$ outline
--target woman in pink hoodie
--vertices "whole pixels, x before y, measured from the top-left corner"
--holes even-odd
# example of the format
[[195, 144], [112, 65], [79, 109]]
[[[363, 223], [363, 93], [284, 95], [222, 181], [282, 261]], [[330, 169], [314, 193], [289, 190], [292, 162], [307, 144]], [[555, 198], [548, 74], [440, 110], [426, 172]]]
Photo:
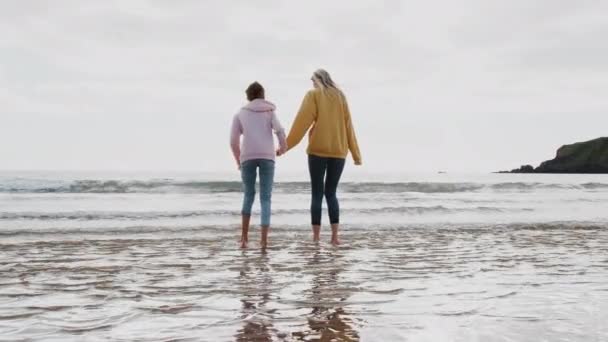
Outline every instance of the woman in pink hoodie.
[[[242, 225], [241, 248], [247, 248], [248, 234], [252, 206], [255, 198], [255, 187], [257, 170], [259, 169], [260, 181], [261, 225], [262, 230], [261, 239], [261, 247], [266, 248], [271, 214], [271, 198], [274, 175], [275, 161], [275, 151], [273, 135], [273, 130], [279, 141], [280, 150], [283, 152], [287, 149], [284, 130], [275, 113], [275, 105], [264, 99], [264, 88], [258, 82], [254, 82], [246, 90], [247, 99], [251, 101], [235, 115], [232, 123], [230, 143], [233, 154], [241, 173], [244, 196], [242, 208]], [[241, 134], [244, 138], [240, 141]]]

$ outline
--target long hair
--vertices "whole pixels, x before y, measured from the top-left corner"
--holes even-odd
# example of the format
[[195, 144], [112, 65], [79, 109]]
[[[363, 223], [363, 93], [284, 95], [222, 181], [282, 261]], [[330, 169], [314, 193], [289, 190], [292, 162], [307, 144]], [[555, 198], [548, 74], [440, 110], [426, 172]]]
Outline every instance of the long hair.
[[336, 84], [332, 79], [330, 75], [326, 70], [322, 69], [317, 69], [313, 74], [313, 78], [316, 83], [322, 91], [332, 90], [338, 93], [338, 94], [342, 94], [342, 92]]

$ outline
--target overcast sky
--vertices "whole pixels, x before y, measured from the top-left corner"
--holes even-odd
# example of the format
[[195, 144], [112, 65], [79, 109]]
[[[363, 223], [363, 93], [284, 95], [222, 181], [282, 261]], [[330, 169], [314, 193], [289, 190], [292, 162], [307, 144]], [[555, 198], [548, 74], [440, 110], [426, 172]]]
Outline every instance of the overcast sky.
[[[258, 80], [267, 88], [267, 98], [277, 105], [280, 120], [289, 129], [304, 93], [311, 87], [310, 75], [317, 67], [327, 68], [348, 96], [366, 172], [403, 171], [495, 171], [552, 158], [559, 145], [608, 135], [608, 1], [574, 0], [361, 1], [298, 1], [132, 1], [30, 1], [0, 1], [0, 169], [175, 170], [221, 171], [234, 169], [227, 138], [232, 117], [245, 102], [244, 90], [251, 81]], [[306, 172], [305, 143], [278, 161], [282, 170]]]

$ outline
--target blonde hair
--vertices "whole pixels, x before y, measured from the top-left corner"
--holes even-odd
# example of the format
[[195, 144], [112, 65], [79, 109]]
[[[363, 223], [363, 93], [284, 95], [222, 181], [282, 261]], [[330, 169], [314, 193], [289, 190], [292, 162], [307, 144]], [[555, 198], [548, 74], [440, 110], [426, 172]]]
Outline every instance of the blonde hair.
[[332, 79], [330, 75], [326, 70], [322, 69], [317, 69], [313, 74], [313, 78], [316, 83], [322, 91], [328, 90], [335, 90], [340, 93], [341, 93], [341, 91], [336, 84]]

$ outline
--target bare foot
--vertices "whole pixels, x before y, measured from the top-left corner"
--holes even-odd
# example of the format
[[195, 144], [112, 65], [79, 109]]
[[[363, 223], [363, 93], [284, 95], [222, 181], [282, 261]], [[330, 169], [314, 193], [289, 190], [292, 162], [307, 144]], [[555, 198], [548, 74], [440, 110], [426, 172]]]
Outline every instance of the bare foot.
[[312, 229], [313, 231], [313, 242], [319, 242], [320, 240], [320, 225], [313, 225]]
[[333, 246], [337, 246], [341, 244], [340, 243], [338, 239], [338, 236], [339, 224], [337, 223], [333, 224], [331, 224], [332, 234], [331, 239], [331, 243]]
[[269, 226], [262, 226], [261, 233], [261, 239], [260, 243], [261, 247], [263, 250], [266, 249], [268, 242], [268, 240]]
[[241, 234], [241, 238], [239, 242], [241, 243], [241, 248], [247, 248], [248, 240], [248, 234], [250, 219], [250, 215], [242, 215]]

